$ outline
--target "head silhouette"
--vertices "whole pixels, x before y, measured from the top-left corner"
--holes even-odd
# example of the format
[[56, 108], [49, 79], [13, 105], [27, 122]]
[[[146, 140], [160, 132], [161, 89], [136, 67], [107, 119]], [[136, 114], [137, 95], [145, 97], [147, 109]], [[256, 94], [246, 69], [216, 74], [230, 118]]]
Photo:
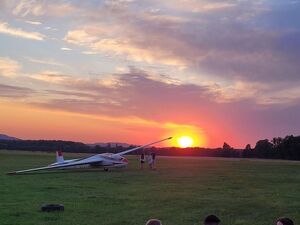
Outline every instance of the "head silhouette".
[[146, 225], [162, 225], [161, 221], [157, 219], [151, 219], [147, 221]]
[[221, 221], [217, 216], [213, 215], [210, 215], [206, 217], [204, 221], [204, 225], [218, 225]]
[[294, 225], [293, 221], [290, 219], [286, 217], [282, 217], [278, 219], [277, 218], [276, 225]]

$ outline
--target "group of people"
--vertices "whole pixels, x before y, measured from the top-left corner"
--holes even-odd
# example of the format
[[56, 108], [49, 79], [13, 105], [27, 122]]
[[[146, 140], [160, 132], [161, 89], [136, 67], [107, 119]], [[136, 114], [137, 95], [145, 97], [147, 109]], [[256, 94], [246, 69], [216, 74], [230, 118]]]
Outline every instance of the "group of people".
[[142, 169], [144, 168], [144, 164], [147, 163], [148, 163], [149, 167], [151, 170], [155, 169], [155, 165], [156, 155], [154, 152], [146, 152], [146, 155], [145, 152], [141, 152], [143, 153], [140, 156], [140, 168]]
[[[203, 222], [204, 225], [217, 225], [221, 224], [221, 220], [216, 216], [214, 215], [210, 215], [206, 217]], [[282, 217], [278, 219], [277, 218], [275, 225], [294, 225], [294, 222], [290, 219], [286, 217]], [[147, 221], [146, 225], [162, 225], [162, 222], [160, 220], [156, 219], [151, 219]]]

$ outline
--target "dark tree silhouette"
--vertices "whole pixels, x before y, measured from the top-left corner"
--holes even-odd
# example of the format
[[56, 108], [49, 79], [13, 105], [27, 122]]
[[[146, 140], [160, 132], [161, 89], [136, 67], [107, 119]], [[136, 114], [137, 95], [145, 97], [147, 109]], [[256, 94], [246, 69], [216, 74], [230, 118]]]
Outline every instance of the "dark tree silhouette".
[[254, 154], [253, 155], [253, 151], [250, 144], [247, 144], [245, 147], [245, 148], [242, 153], [242, 157], [248, 158], [252, 158]]
[[230, 145], [225, 142], [224, 142], [223, 146], [223, 150], [229, 150], [233, 149]]
[[274, 137], [272, 140], [273, 147], [276, 148], [283, 142], [283, 139], [280, 137]]
[[252, 149], [250, 144], [247, 144], [245, 148], [245, 150], [251, 151]]
[[256, 157], [261, 158], [272, 158], [272, 156], [273, 144], [267, 139], [263, 139], [265, 140], [259, 140], [256, 144], [255, 149], [254, 147], [255, 155]]
[[[212, 149], [196, 147], [192, 148], [188, 148], [183, 151], [181, 148], [172, 147], [164, 148], [151, 148], [151, 151], [156, 151], [157, 155], [180, 156], [197, 156], [220, 157], [233, 157], [256, 158], [279, 159], [296, 160], [300, 160], [300, 136], [289, 135], [283, 138], [279, 137], [272, 138], [271, 143], [268, 139], [260, 140], [258, 141], [253, 150], [250, 144], [246, 145], [244, 150], [235, 149], [225, 142], [224, 141], [223, 148], [218, 148]], [[0, 140], [0, 149], [13, 150], [36, 151], [40, 151], [53, 152], [59, 150], [66, 152], [72, 152], [99, 153], [110, 152], [117, 153], [134, 147], [136, 146], [130, 146], [126, 148], [122, 146], [113, 146], [110, 144], [104, 147], [98, 145], [94, 146], [87, 145], [83, 143], [57, 140]], [[143, 151], [138, 149], [138, 151], [132, 152], [132, 154], [139, 154]]]

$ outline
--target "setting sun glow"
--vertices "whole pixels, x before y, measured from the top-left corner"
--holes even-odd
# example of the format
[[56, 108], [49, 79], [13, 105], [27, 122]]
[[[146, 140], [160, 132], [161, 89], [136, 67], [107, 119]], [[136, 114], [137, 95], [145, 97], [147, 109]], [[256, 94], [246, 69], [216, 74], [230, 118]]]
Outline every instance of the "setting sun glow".
[[179, 146], [183, 148], [192, 147], [194, 142], [192, 138], [188, 136], [181, 136], [178, 140], [178, 142]]

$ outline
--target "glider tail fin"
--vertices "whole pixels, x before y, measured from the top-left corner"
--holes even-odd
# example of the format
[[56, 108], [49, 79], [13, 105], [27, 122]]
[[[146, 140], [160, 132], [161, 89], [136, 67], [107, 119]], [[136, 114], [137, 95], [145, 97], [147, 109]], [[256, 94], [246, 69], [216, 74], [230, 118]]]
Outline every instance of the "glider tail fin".
[[64, 162], [64, 158], [62, 152], [60, 151], [56, 151], [56, 163], [63, 163]]

